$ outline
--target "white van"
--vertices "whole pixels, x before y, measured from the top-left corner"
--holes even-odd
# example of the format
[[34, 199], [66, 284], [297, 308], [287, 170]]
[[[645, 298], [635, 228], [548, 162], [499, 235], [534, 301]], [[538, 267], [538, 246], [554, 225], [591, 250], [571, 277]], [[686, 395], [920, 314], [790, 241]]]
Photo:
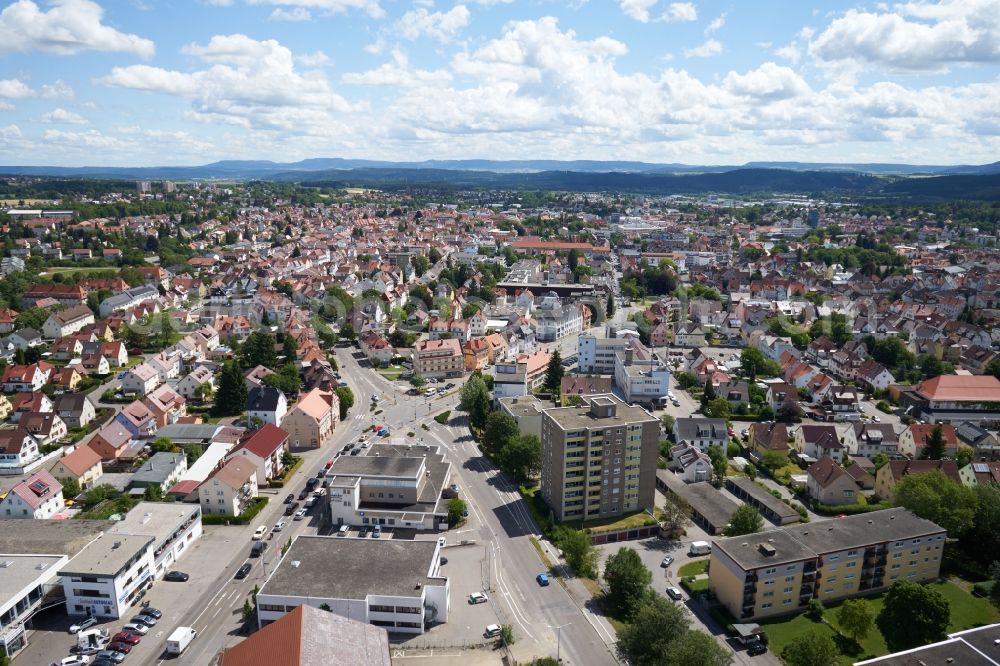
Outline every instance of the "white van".
[[690, 544], [688, 556], [697, 556], [710, 554], [712, 549], [711, 544], [706, 541], [694, 541]]
[[342, 524], [339, 528], [337, 532], [337, 536], [347, 536], [350, 530], [350, 526], [346, 524]]

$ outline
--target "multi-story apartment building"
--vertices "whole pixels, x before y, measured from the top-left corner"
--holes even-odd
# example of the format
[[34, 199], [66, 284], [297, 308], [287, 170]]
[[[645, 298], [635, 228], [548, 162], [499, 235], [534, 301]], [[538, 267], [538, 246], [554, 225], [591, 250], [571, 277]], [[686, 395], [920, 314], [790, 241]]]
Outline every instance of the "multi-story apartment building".
[[797, 525], [754, 534], [716, 540], [713, 544], [710, 566], [710, 589], [735, 617], [743, 621], [802, 611], [814, 597], [825, 603], [886, 588], [897, 580], [928, 581], [938, 578], [946, 534], [943, 528], [902, 508], [895, 508], [818, 523]]
[[595, 374], [615, 374], [616, 354], [628, 348], [628, 339], [612, 337], [606, 338], [599, 338], [592, 335], [581, 335], [578, 339], [578, 371], [582, 373]]
[[414, 372], [418, 375], [429, 378], [454, 377], [461, 376], [465, 371], [464, 358], [460, 344], [457, 339], [428, 340], [419, 341], [414, 350]]
[[541, 431], [542, 456], [541, 487], [542, 495], [558, 520], [594, 519], [622, 515], [653, 507], [658, 440], [660, 428], [659, 421], [642, 408], [628, 406], [613, 395], [583, 396], [584, 405], [548, 409], [543, 412]]

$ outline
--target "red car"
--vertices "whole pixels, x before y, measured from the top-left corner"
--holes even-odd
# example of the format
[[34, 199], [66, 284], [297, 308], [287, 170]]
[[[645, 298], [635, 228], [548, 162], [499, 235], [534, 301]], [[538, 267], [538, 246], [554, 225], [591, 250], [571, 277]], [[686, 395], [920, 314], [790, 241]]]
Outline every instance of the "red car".
[[123, 631], [116, 634], [112, 637], [112, 642], [122, 642], [131, 645], [136, 645], [140, 643], [142, 637], [137, 634]]
[[132, 650], [132, 645], [119, 641], [114, 641], [109, 644], [105, 649], [117, 651], [124, 654], [128, 654]]

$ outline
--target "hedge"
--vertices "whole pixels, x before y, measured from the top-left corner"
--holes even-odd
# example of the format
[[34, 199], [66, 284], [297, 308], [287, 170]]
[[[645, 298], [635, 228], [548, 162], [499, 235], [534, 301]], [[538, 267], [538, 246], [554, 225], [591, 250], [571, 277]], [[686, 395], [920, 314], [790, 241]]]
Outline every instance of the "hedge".
[[269, 487], [281, 488], [285, 486], [304, 461], [303, 457], [293, 456], [295, 460], [285, 471], [282, 476], [276, 479], [272, 479], [269, 483]]
[[812, 509], [817, 513], [825, 515], [837, 515], [841, 514], [854, 515], [891, 508], [891, 503], [861, 504], [837, 505], [827, 505], [816, 502], [812, 502]]
[[434, 416], [435, 421], [442, 425], [447, 425], [450, 415], [450, 410], [447, 410]]
[[209, 525], [245, 525], [255, 518], [268, 503], [269, 498], [261, 496], [253, 499], [245, 512], [235, 517], [220, 515], [216, 515], [202, 514], [202, 523]]

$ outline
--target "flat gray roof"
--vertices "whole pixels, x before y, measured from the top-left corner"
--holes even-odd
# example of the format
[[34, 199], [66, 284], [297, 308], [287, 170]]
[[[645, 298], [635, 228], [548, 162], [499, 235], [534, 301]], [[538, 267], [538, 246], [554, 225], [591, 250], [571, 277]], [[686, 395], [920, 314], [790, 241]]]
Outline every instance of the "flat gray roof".
[[786, 504], [761, 487], [754, 481], [746, 477], [738, 476], [726, 477], [726, 484], [735, 486], [740, 489], [779, 518], [778, 523], [782, 524], [788, 519], [794, 518], [796, 521], [800, 519], [800, 515], [797, 511]]
[[42, 520], [0, 519], [0, 553], [19, 554], [56, 554], [74, 557], [87, 544], [112, 527], [114, 522], [106, 520]]
[[65, 555], [38, 555], [0, 554], [0, 608], [6, 603], [13, 603], [13, 597], [22, 593], [25, 588], [41, 579], [46, 579], [55, 576], [59, 566], [65, 562]]
[[[719, 548], [745, 569], [749, 570], [813, 558], [828, 553], [863, 547], [874, 544], [901, 540], [942, 533], [944, 529], [929, 521], [918, 517], [904, 508], [889, 509], [808, 524], [799, 524], [753, 534], [714, 540], [714, 547]], [[759, 548], [760, 543], [774, 547], [775, 555], [765, 556]]]
[[436, 541], [389, 539], [385, 534], [382, 539], [346, 537], [298, 536], [262, 588], [260, 594], [327, 599], [364, 599], [369, 595], [420, 596], [422, 591], [416, 588], [429, 583], [428, 572], [439, 568], [433, 557], [438, 546]]
[[154, 541], [153, 537], [119, 534], [106, 534], [90, 544], [59, 571], [60, 575], [96, 575], [113, 576], [118, 574], [134, 556]]
[[200, 505], [174, 502], [170, 503], [140, 502], [127, 513], [123, 520], [116, 522], [108, 532], [114, 534], [152, 536], [157, 543], [164, 541], [182, 526], [190, 518], [194, 515], [200, 515]]
[[379, 476], [406, 477], [417, 477], [421, 472], [425, 459], [421, 457], [400, 457], [385, 455], [362, 455], [357, 456], [339, 456], [330, 470], [334, 475], [345, 475], [366, 477]]
[[591, 411], [591, 406], [586, 404], [578, 406], [560, 407], [547, 409], [543, 412], [549, 416], [564, 430], [591, 429], [611, 427], [658, 420], [640, 407], [632, 407], [615, 398], [602, 395], [590, 399], [598, 406], [603, 406], [612, 403], [616, 405], [616, 415], [611, 417], [597, 417]]
[[688, 484], [671, 471], [657, 469], [657, 478], [672, 492], [682, 499], [706, 521], [719, 532], [727, 526], [734, 512], [739, 505], [717, 490], [709, 482], [699, 482]]
[[180, 459], [185, 453], [158, 452], [143, 463], [140, 468], [132, 477], [131, 484], [162, 484], [173, 472], [177, 467]]

